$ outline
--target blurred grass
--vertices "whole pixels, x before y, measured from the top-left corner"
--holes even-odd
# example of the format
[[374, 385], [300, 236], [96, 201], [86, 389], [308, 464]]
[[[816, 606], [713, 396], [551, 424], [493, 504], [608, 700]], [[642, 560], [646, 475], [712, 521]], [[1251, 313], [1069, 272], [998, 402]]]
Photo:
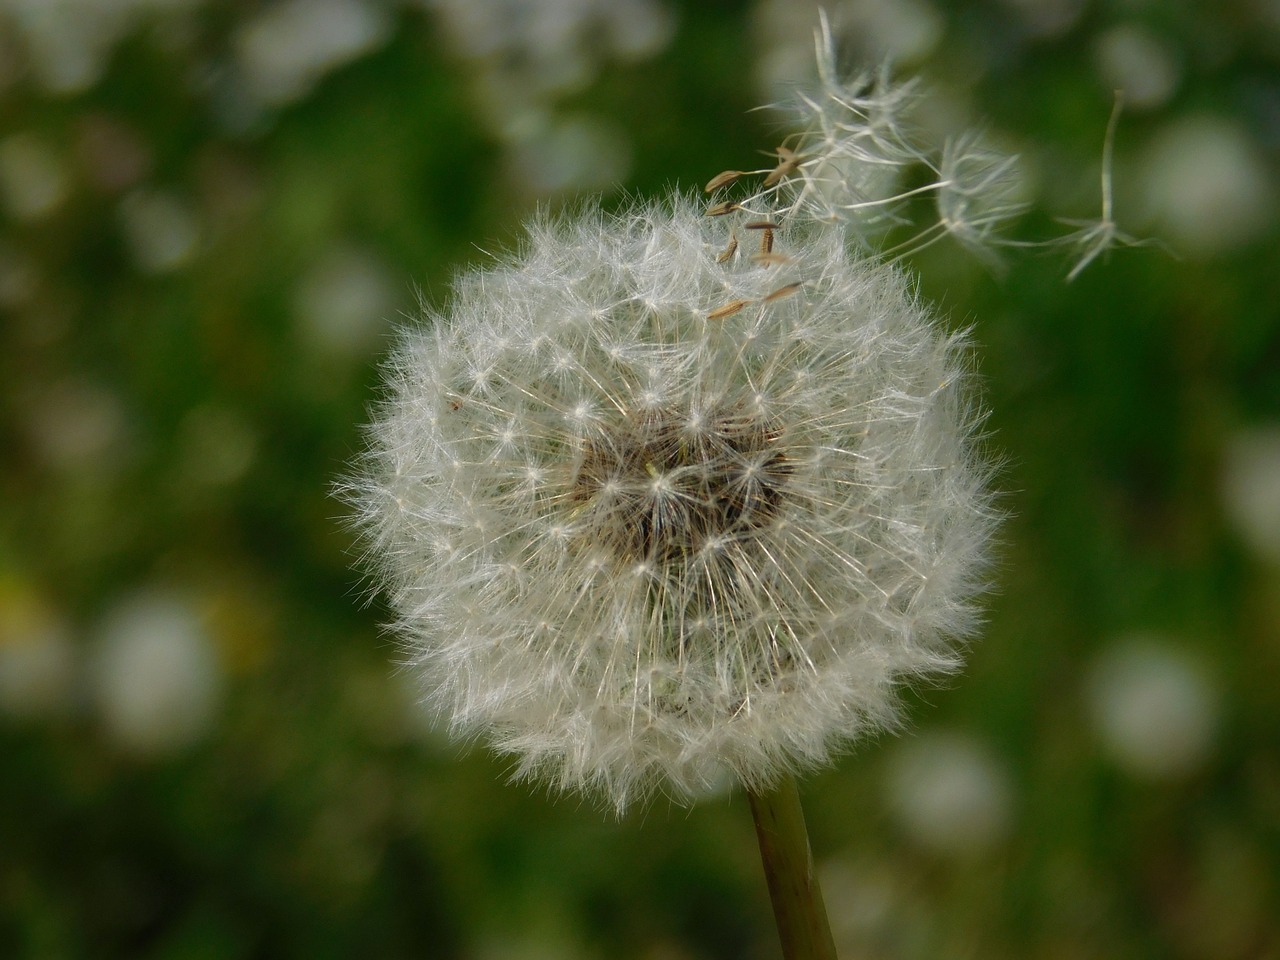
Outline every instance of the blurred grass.
[[[427, 732], [352, 564], [354, 547], [329, 488], [355, 454], [391, 325], [378, 321], [337, 342], [317, 335], [298, 314], [298, 286], [337, 244], [367, 252], [389, 277], [387, 318], [446, 300], [450, 275], [519, 239], [518, 223], [537, 201], [515, 186], [501, 140], [478, 122], [466, 66], [423, 14], [400, 11], [389, 43], [324, 78], [311, 94], [237, 131], [221, 128], [199, 72], [227, 51], [245, 5], [196, 15], [195, 41], [177, 54], [140, 28], [119, 45], [101, 82], [73, 95], [48, 95], [27, 75], [0, 91], [0, 133], [37, 132], [66, 160], [68, 198], [46, 217], [0, 221], [0, 247], [32, 272], [28, 293], [5, 300], [0, 338], [0, 644], [27, 643], [30, 622], [68, 635], [73, 661], [36, 704], [0, 716], [0, 955], [31, 958], [450, 957], [775, 957], [776, 951], [745, 802], [724, 797], [685, 811], [661, 803], [618, 824], [574, 801], [506, 783], [503, 763]], [[977, 738], [1009, 774], [1012, 822], [994, 842], [959, 857], [928, 849], [897, 820], [886, 783], [899, 741], [874, 742], [806, 785], [809, 818], [838, 930], [865, 956], [1280, 958], [1280, 712], [1280, 572], [1226, 525], [1220, 487], [1224, 443], [1244, 425], [1280, 422], [1280, 351], [1273, 227], [1260, 239], [1216, 259], [1177, 259], [1153, 249], [1118, 252], [1067, 286], [1059, 258], [1031, 255], [997, 279], [941, 248], [919, 255], [922, 289], [957, 323], [972, 322], [1010, 514], [988, 629], [955, 685], [912, 695], [913, 741], [949, 729]], [[617, 119], [631, 139], [632, 171], [610, 204], [744, 164], [775, 137], [749, 78], [754, 46], [744, 4], [683, 4], [672, 45], [652, 60], [609, 67], [561, 106]], [[1110, 97], [1091, 69], [1088, 39], [1118, 11], [1092, 7], [1070, 33], [1036, 44], [1010, 34], [1005, 7], [968, 3], [947, 11], [949, 33], [929, 74], [966, 92], [999, 127], [1071, 158], [1045, 178], [1058, 193], [1064, 176], [1091, 186]], [[213, 729], [165, 756], [140, 756], [111, 739], [92, 683], [103, 618], [124, 597], [156, 586], [188, 597], [226, 675]], [[1109, 760], [1091, 724], [1084, 692], [1096, 653], [1133, 630], [1166, 634], [1201, 658], [1221, 693], [1222, 723], [1209, 758], [1186, 776], [1144, 782]], [[1251, 90], [1275, 98], [1275, 35], [1253, 34], [1244, 8], [1146, 11], [1181, 46], [1185, 78], [1162, 111], [1124, 118], [1122, 144], [1191, 109], [1251, 115]], [[131, 129], [151, 158], [138, 184], [173, 191], [197, 212], [203, 239], [191, 261], [159, 275], [140, 270], [120, 232], [121, 191], [94, 189], [77, 152], [90, 116]], [[209, 464], [231, 446], [249, 450], [242, 470], [209, 479]], [[1276, 129], [1257, 124], [1274, 173]], [[62, 447], [57, 430], [90, 434]]]

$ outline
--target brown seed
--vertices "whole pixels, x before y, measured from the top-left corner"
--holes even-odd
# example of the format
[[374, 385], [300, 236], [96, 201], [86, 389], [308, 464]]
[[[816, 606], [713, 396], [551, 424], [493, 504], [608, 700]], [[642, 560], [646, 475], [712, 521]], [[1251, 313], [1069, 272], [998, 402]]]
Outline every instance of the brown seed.
[[730, 259], [738, 249], [738, 241], [735, 234], [731, 234], [729, 242], [725, 249], [716, 257], [716, 263], [720, 264], [724, 263]]
[[744, 175], [744, 171], [730, 170], [725, 170], [714, 177], [704, 186], [704, 192], [710, 193], [720, 188], [730, 184], [740, 177]]
[[775, 290], [763, 298], [763, 303], [770, 303], [796, 293], [802, 286], [802, 282], [794, 282], [783, 286]]
[[771, 221], [753, 221], [744, 224], [744, 229], [757, 230], [773, 230], [781, 228], [779, 224]]
[[725, 201], [709, 207], [706, 211], [706, 215], [711, 217], [722, 216], [734, 212], [740, 208], [740, 204], [733, 201]]
[[770, 228], [765, 228], [761, 235], [760, 254], [766, 256], [770, 255], [773, 251], [774, 231]]
[[776, 266], [793, 264], [796, 262], [795, 258], [786, 254], [774, 252], [758, 253], [750, 258], [755, 263], [766, 266]]
[[798, 168], [801, 158], [793, 151], [780, 144], [776, 151], [779, 161], [778, 165], [769, 173], [764, 181], [764, 187], [773, 186]]
[[732, 301], [708, 313], [706, 317], [710, 320], [715, 320], [727, 318], [735, 314], [751, 303], [751, 300], [741, 299]]

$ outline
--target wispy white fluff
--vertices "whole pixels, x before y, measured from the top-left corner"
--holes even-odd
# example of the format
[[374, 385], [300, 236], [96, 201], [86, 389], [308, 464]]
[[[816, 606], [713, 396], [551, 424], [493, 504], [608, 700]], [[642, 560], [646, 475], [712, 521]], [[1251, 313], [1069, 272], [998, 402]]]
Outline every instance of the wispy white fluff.
[[1079, 259], [1066, 277], [1068, 282], [1072, 281], [1099, 256], [1118, 246], [1137, 246], [1146, 245], [1154, 241], [1138, 239], [1121, 232], [1113, 216], [1112, 175], [1112, 163], [1115, 133], [1123, 103], [1123, 97], [1118, 93], [1105, 134], [1100, 179], [1101, 212], [1098, 218], [1090, 220], [1064, 219], [1063, 223], [1077, 228], [1074, 232], [1054, 242], [1077, 247], [1079, 251]]
[[[1109, 124], [1103, 147], [1100, 219], [1063, 221], [1076, 229], [1067, 235], [1040, 241], [1012, 240], [1005, 232], [1026, 209], [1017, 156], [994, 150], [981, 137], [967, 133], [938, 146], [922, 141], [907, 120], [921, 94], [915, 82], [893, 80], [888, 69], [845, 76], [837, 68], [834, 37], [825, 14], [814, 39], [818, 79], [775, 107], [791, 117], [796, 130], [776, 148], [774, 167], [741, 172], [729, 183], [745, 177], [752, 192], [737, 203], [746, 212], [789, 219], [843, 224], [857, 242], [883, 260], [900, 259], [948, 237], [992, 266], [1001, 266], [1000, 251], [1009, 248], [1075, 246], [1079, 255], [1067, 278], [1073, 280], [1100, 255], [1115, 247], [1142, 244], [1120, 231], [1112, 215], [1111, 165], [1119, 102]], [[915, 227], [893, 247], [881, 243], [891, 227]], [[912, 204], [927, 198], [933, 205], [932, 221], [912, 215]]]
[[405, 332], [388, 369], [388, 394], [372, 425], [370, 452], [345, 492], [357, 511], [368, 551], [428, 700], [462, 737], [486, 739], [516, 760], [516, 773], [602, 798], [619, 810], [655, 791], [690, 800], [732, 777], [751, 788], [824, 762], [857, 738], [894, 723], [897, 688], [957, 669], [959, 640], [971, 633], [993, 519], [984, 460], [977, 454], [964, 336], [946, 331], [917, 299], [904, 272], [856, 253], [848, 225], [804, 220], [775, 228], [770, 258], [753, 257], [757, 235], [740, 217], [708, 218], [692, 201], [678, 196], [614, 216], [594, 210], [536, 221], [521, 251], [460, 279], [448, 309]]

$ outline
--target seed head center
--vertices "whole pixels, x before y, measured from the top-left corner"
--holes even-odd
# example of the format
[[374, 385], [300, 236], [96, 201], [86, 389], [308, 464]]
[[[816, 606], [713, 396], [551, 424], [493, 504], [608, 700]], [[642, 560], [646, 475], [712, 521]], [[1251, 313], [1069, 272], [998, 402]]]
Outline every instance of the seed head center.
[[667, 563], [755, 537], [780, 514], [792, 466], [783, 450], [781, 430], [762, 415], [736, 407], [693, 412], [647, 409], [628, 415], [585, 442], [571, 480], [570, 503], [587, 520], [584, 536], [623, 562]]

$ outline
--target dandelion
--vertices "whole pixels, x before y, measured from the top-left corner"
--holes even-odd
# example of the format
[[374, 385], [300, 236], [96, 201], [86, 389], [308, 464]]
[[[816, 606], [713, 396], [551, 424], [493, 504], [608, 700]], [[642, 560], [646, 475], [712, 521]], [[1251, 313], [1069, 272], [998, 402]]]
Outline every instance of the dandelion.
[[807, 224], [780, 231], [794, 264], [765, 268], [740, 255], [720, 260], [730, 227], [678, 196], [613, 217], [596, 211], [535, 222], [523, 251], [459, 281], [449, 313], [405, 334], [389, 369], [389, 394], [378, 413], [362, 474], [348, 489], [427, 699], [462, 737], [484, 737], [515, 760], [516, 774], [603, 798], [619, 811], [657, 791], [688, 801], [734, 779], [756, 796], [896, 720], [895, 691], [906, 682], [948, 673], [961, 663], [954, 639], [971, 633], [992, 517], [987, 467], [972, 443], [979, 418], [970, 395], [963, 335], [942, 330], [900, 269], [851, 253], [843, 229]]
[[[521, 248], [459, 278], [449, 305], [403, 333], [387, 369], [387, 389], [369, 430], [369, 450], [342, 492], [353, 506], [371, 566], [426, 701], [461, 739], [484, 740], [513, 761], [514, 776], [599, 800], [620, 813], [658, 793], [687, 803], [736, 783], [750, 798], [787, 957], [834, 957], [793, 779], [899, 720], [898, 691], [954, 672], [975, 626], [995, 514], [964, 333], [948, 330], [917, 296], [909, 273], [868, 247], [868, 228], [918, 190], [892, 195], [875, 188], [923, 157], [903, 133], [899, 113], [910, 92], [879, 81], [838, 84], [825, 25], [819, 39], [821, 90], [799, 103], [808, 132], [778, 147], [770, 168], [725, 171], [707, 182], [704, 199], [679, 194], [612, 214], [593, 207], [535, 219]], [[1003, 186], [1008, 164], [961, 142], [934, 165], [941, 178], [930, 185], [950, 233], [980, 244], [1009, 211]]]
[[517, 774], [603, 797], [619, 810], [658, 789], [684, 801], [715, 789], [727, 775], [756, 791], [821, 763], [862, 734], [894, 723], [894, 691], [908, 680], [950, 672], [960, 661], [952, 639], [969, 634], [991, 516], [985, 466], [970, 443], [978, 419], [967, 391], [963, 336], [942, 331], [898, 269], [849, 254], [840, 230], [799, 227], [785, 236], [795, 263], [784, 278], [739, 256], [720, 264], [725, 229], [684, 198], [611, 217], [597, 212], [535, 223], [524, 252], [461, 280], [449, 314], [405, 336], [391, 368], [391, 392], [372, 431], [372, 452], [352, 495], [428, 698], [462, 735], [483, 735], [517, 760]]

